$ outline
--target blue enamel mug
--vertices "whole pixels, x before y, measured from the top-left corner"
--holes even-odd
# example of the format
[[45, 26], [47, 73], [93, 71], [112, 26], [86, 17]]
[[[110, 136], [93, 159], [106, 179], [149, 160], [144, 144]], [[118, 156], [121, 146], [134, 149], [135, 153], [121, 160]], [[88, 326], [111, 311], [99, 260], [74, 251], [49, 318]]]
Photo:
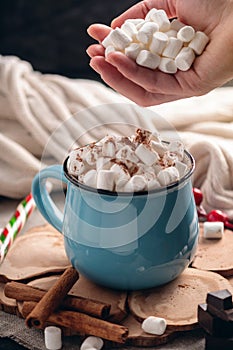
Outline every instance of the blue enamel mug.
[[[72, 265], [82, 274], [94, 282], [104, 286], [116, 289], [133, 290], [149, 288], [165, 284], [180, 275], [193, 259], [198, 240], [198, 218], [192, 190], [191, 176], [195, 167], [193, 157], [185, 150], [185, 156], [190, 164], [187, 174], [177, 182], [163, 188], [149, 191], [129, 193], [125, 192], [118, 193], [105, 190], [98, 190], [80, 183], [67, 172], [67, 158], [63, 165], [55, 165], [49, 166], [38, 173], [33, 180], [32, 191], [37, 207], [47, 221], [63, 234], [66, 253]], [[46, 186], [46, 180], [55, 178], [66, 184], [67, 189], [63, 214], [58, 208], [48, 192]]]

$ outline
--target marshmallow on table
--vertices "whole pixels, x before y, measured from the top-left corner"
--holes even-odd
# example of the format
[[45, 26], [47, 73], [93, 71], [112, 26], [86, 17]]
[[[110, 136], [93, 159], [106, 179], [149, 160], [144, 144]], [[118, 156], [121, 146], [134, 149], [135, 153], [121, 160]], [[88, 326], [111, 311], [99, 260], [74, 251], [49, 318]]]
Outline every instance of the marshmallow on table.
[[189, 42], [193, 39], [195, 35], [195, 31], [193, 27], [189, 26], [183, 26], [177, 33], [177, 38], [182, 41], [185, 42]]
[[177, 169], [173, 166], [171, 166], [169, 167], [164, 169], [160, 171], [157, 175], [158, 180], [162, 186], [167, 186], [174, 182], [178, 181], [179, 179], [179, 173]]
[[146, 50], [141, 50], [136, 59], [136, 63], [141, 66], [152, 69], [156, 69], [159, 66], [160, 60], [161, 59], [159, 55], [151, 53], [150, 51]]
[[177, 55], [181, 49], [183, 45], [183, 42], [180, 40], [176, 38], [172, 37], [171, 36], [168, 40], [167, 46], [164, 49], [162, 53], [162, 56], [174, 59]]
[[97, 186], [96, 184], [97, 189], [107, 190], [112, 191], [114, 190], [115, 179], [115, 175], [114, 171], [108, 170], [99, 170], [97, 176]]
[[160, 335], [164, 334], [165, 330], [166, 330], [167, 324], [166, 320], [163, 318], [152, 316], [148, 316], [142, 323], [142, 329], [147, 333], [156, 335]]
[[164, 33], [160, 32], [155, 32], [152, 37], [152, 39], [149, 48], [151, 52], [157, 54], [161, 55], [162, 53], [162, 52], [167, 44], [168, 40], [168, 36]]
[[92, 336], [88, 336], [83, 342], [80, 347], [80, 350], [87, 350], [94, 349], [99, 350], [103, 347], [104, 343], [102, 339], [98, 337]]
[[223, 237], [224, 231], [224, 224], [225, 223], [216, 221], [217, 222], [204, 222], [203, 227], [203, 234], [204, 238], [209, 239], [220, 239]]
[[129, 57], [134, 60], [136, 60], [137, 57], [139, 53], [142, 49], [142, 45], [139, 43], [132, 43], [127, 47], [125, 49], [125, 55]]
[[136, 148], [135, 152], [136, 156], [145, 164], [148, 166], [150, 166], [154, 163], [158, 161], [159, 157], [158, 153], [149, 148], [148, 146], [142, 143]]
[[165, 11], [163, 10], [159, 10], [152, 8], [147, 14], [145, 18], [145, 20], [150, 20], [156, 22], [157, 25], [158, 23], [159, 29], [159, 30], [164, 31], [168, 31], [170, 28], [170, 22]]
[[194, 38], [191, 41], [188, 46], [189, 47], [198, 55], [200, 55], [203, 51], [205, 47], [209, 41], [209, 39], [207, 35], [203, 32], [199, 31], [198, 30], [195, 34]]
[[183, 47], [176, 57], [175, 60], [175, 64], [178, 69], [182, 71], [187, 71], [191, 66], [195, 59], [195, 54], [193, 50], [189, 47]]
[[174, 59], [165, 57], [162, 57], [160, 61], [160, 63], [158, 67], [159, 70], [165, 73], [169, 73], [173, 74], [177, 72], [177, 67], [175, 62]]
[[159, 28], [157, 24], [153, 22], [145, 22], [139, 30], [137, 34], [136, 35], [137, 40], [140, 42], [144, 44], [148, 44], [150, 41], [152, 37], [153, 33], [157, 32]]
[[46, 349], [51, 350], [58, 350], [62, 348], [61, 329], [57, 327], [53, 326], [49, 326], [44, 329], [44, 333], [45, 345]]

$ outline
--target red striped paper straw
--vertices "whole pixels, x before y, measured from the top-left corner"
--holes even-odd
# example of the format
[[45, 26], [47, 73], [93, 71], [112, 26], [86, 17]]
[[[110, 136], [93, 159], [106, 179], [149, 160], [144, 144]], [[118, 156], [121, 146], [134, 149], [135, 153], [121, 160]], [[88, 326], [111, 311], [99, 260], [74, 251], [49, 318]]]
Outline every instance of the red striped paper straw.
[[21, 201], [19, 205], [17, 207], [15, 212], [7, 224], [0, 233], [0, 264], [1, 264], [10, 248], [15, 239], [24, 226], [28, 218], [33, 211], [35, 207], [35, 203], [31, 193], [30, 193], [25, 199]]

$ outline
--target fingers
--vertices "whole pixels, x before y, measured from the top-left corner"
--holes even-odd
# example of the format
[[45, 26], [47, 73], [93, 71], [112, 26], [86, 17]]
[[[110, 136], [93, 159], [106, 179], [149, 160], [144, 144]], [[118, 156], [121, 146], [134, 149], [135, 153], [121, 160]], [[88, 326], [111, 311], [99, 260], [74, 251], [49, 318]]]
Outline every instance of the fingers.
[[100, 74], [103, 81], [108, 85], [119, 93], [133, 101], [139, 105], [144, 106], [149, 106], [158, 104], [170, 101], [176, 100], [183, 97], [180, 96], [165, 94], [156, 93], [154, 94], [147, 91], [142, 87], [129, 80], [120, 73], [117, 69], [107, 62], [106, 62], [105, 58], [100, 56], [96, 56], [91, 59], [90, 65], [96, 72]]
[[103, 46], [98, 44], [93, 44], [88, 47], [86, 51], [87, 53], [91, 58], [97, 56], [105, 56], [105, 50]]
[[101, 42], [107, 36], [111, 30], [111, 28], [105, 25], [101, 24], [93, 24], [88, 27], [87, 32], [90, 36], [96, 40]]
[[146, 90], [153, 93], [165, 93], [173, 95], [178, 94], [181, 89], [179, 83], [176, 79], [175, 75], [166, 74], [161, 72], [157, 70], [153, 71], [147, 68], [141, 67], [132, 60], [125, 55], [119, 52], [115, 52], [108, 55], [106, 61], [115, 67], [124, 77], [138, 85], [142, 87]]
[[112, 21], [111, 26], [112, 28], [119, 27], [121, 26], [126, 19], [137, 18], [144, 18], [149, 11], [153, 8], [164, 9], [169, 17], [175, 17], [176, 15], [176, 8], [175, 10], [176, 1], [174, 0], [146, 0], [138, 3], [127, 10], [119, 16]]

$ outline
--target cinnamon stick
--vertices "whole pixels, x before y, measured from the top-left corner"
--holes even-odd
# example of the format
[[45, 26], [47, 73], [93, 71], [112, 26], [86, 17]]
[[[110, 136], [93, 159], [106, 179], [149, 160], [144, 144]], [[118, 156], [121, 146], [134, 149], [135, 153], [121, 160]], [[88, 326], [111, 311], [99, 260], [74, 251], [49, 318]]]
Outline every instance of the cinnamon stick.
[[[65, 309], [76, 310], [100, 318], [105, 319], [109, 316], [110, 312], [111, 305], [95, 300], [79, 296], [75, 296], [67, 295], [61, 303], [60, 308]], [[32, 301], [36, 302], [40, 301], [46, 292], [34, 287], [17, 282], [11, 281], [6, 284], [4, 289], [4, 293], [6, 297], [15, 299], [18, 301]]]
[[[75, 331], [79, 334], [86, 335], [91, 335], [103, 338], [114, 342], [123, 343], [126, 341], [128, 334], [128, 328], [117, 324], [113, 323], [78, 312], [72, 311], [57, 311], [49, 315], [47, 320], [50, 324], [70, 328]], [[36, 308], [36, 302], [24, 302], [22, 310], [23, 317], [27, 318]], [[36, 328], [43, 328], [42, 324], [36, 326]]]
[[78, 272], [72, 267], [68, 267], [58, 280], [49, 291], [45, 293], [41, 300], [36, 304], [35, 309], [33, 309], [31, 313], [27, 316], [26, 321], [27, 326], [30, 327], [34, 325], [36, 327], [43, 326], [48, 318], [58, 307], [61, 303], [68, 292], [77, 280], [78, 280], [79, 276]]

